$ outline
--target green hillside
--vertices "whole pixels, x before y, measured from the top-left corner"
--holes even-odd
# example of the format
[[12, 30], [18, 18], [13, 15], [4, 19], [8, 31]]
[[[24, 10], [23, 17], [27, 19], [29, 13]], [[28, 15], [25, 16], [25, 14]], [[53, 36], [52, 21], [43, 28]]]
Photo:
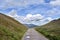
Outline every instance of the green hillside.
[[10, 17], [0, 13], [0, 40], [21, 40], [22, 37], [25, 32], [26, 32], [27, 28], [23, 25], [17, 21]]
[[60, 40], [60, 19], [56, 20], [54, 20], [47, 24], [40, 27], [37, 27], [36, 30], [40, 33], [41, 33], [51, 40]]

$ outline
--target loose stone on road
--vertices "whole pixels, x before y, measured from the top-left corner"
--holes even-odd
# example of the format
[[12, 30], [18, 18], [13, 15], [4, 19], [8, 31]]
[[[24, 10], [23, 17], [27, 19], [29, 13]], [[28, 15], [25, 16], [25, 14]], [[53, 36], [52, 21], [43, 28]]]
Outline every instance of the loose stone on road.
[[24, 35], [22, 39], [23, 40], [48, 40], [46, 37], [36, 31], [32, 28], [30, 29], [28, 29], [28, 30]]

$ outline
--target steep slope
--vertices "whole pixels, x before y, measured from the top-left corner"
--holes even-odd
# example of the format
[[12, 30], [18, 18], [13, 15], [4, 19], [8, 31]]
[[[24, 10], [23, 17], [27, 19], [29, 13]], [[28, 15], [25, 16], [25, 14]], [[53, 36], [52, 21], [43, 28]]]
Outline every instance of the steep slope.
[[60, 19], [56, 20], [54, 20], [47, 24], [37, 28], [35, 29], [40, 33], [41, 33], [51, 40], [60, 40]]
[[26, 32], [27, 28], [23, 25], [17, 21], [10, 17], [0, 13], [0, 40], [21, 40], [22, 37], [25, 32]]

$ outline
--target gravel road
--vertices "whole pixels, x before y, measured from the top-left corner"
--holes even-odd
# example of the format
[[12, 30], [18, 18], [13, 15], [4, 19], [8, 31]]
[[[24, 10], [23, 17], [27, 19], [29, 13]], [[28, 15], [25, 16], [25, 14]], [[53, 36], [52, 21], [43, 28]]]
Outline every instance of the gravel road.
[[26, 33], [24, 35], [22, 39], [23, 40], [48, 40], [46, 37], [36, 31], [35, 29], [31, 28], [32, 29], [28, 29]]

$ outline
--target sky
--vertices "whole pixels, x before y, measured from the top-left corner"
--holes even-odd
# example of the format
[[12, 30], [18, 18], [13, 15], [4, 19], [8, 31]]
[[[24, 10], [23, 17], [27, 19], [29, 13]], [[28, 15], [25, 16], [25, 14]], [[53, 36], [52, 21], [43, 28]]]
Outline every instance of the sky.
[[47, 23], [55, 19], [56, 19], [60, 18], [60, 0], [0, 0], [0, 13], [2, 13], [12, 17], [20, 22], [24, 24], [29, 24], [42, 25]]

